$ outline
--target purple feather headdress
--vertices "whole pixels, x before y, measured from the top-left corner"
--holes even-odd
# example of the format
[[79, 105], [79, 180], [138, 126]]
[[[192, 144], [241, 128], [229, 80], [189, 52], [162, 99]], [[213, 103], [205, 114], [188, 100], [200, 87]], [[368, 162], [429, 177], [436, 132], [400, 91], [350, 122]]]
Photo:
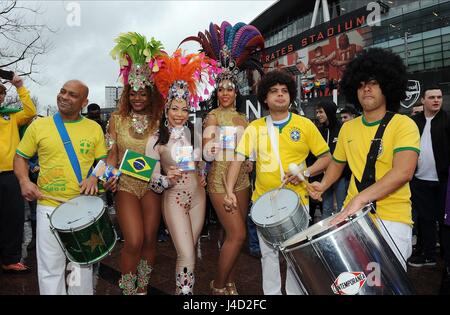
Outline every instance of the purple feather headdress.
[[261, 66], [260, 61], [251, 56], [264, 48], [264, 38], [256, 27], [240, 22], [233, 26], [228, 21], [224, 21], [219, 25], [210, 22], [209, 31], [199, 32], [197, 36], [190, 36], [183, 40], [180, 45], [188, 41], [196, 41], [202, 46], [202, 50], [208, 57], [217, 61], [217, 65], [221, 70], [216, 79], [217, 83], [223, 80], [230, 80], [236, 83], [237, 73], [246, 69], [255, 69], [260, 70]]

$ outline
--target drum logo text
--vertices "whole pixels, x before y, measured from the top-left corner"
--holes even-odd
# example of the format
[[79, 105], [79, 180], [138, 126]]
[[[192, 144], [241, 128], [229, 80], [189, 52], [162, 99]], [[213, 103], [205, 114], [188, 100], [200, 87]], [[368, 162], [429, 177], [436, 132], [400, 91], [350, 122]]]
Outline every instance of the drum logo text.
[[344, 272], [339, 275], [331, 286], [334, 293], [340, 295], [356, 295], [361, 289], [364, 285], [366, 281], [366, 275], [362, 272]]

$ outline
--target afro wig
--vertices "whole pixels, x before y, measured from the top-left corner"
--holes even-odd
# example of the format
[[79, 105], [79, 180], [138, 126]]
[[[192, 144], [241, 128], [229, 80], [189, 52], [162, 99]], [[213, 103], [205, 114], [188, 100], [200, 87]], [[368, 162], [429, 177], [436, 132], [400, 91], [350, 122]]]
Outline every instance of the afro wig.
[[363, 51], [348, 64], [340, 82], [340, 91], [345, 97], [347, 101], [354, 105], [357, 110], [362, 111], [362, 107], [358, 99], [357, 92], [361, 82], [365, 82], [374, 79], [378, 81], [381, 90], [386, 99], [386, 108], [388, 111], [397, 112], [400, 106], [400, 101], [406, 98], [407, 79], [406, 68], [401, 58], [397, 55], [388, 50], [379, 48], [372, 48]]
[[267, 103], [265, 103], [270, 88], [278, 84], [282, 85], [286, 85], [290, 96], [290, 100], [292, 103], [295, 99], [297, 94], [297, 87], [295, 81], [290, 74], [280, 70], [273, 70], [262, 77], [258, 84], [257, 93], [257, 98], [259, 102], [263, 107], [263, 108], [267, 110], [269, 109]]

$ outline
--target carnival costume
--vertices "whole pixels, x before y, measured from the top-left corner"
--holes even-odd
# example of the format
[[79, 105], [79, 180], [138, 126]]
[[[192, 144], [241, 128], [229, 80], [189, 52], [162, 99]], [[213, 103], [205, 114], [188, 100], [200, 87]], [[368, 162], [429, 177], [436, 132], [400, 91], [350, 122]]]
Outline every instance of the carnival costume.
[[197, 88], [198, 83], [210, 77], [214, 68], [203, 54], [191, 54], [184, 57], [178, 49], [172, 57], [161, 56], [162, 64], [159, 72], [155, 74], [155, 85], [166, 100], [165, 112], [166, 118], [164, 128], [168, 128], [170, 135], [167, 144], [159, 143], [160, 139], [159, 135], [152, 135], [149, 139], [145, 154], [161, 162], [155, 166], [150, 186], [155, 192], [163, 192], [163, 207], [162, 212], [168, 229], [177, 252], [176, 270], [175, 274], [176, 288], [175, 293], [182, 295], [192, 295], [195, 279], [194, 271], [195, 265], [195, 248], [204, 222], [206, 197], [204, 188], [200, 184], [198, 167], [185, 169], [176, 183], [172, 187], [166, 176], [161, 175], [161, 168], [167, 174], [171, 166], [180, 167], [176, 160], [177, 149], [184, 148], [191, 148], [193, 161], [201, 161], [201, 148], [194, 149], [191, 137], [191, 131], [187, 126], [175, 128], [168, 125], [168, 112], [173, 100], [186, 101], [188, 107], [197, 105], [201, 99], [198, 95]]
[[[119, 35], [115, 41], [117, 43], [110, 53], [114, 60], [119, 59], [120, 67], [120, 75], [122, 78], [124, 86], [129, 85], [135, 92], [148, 86], [153, 87], [153, 74], [159, 70], [158, 61], [156, 57], [162, 54], [162, 44], [153, 38], [149, 41], [143, 36], [137, 33], [130, 32]], [[110, 150], [115, 143], [117, 146], [118, 161], [121, 161], [126, 150], [128, 149], [144, 155], [144, 152], [149, 136], [157, 130], [157, 123], [150, 124], [148, 114], [138, 114], [131, 110], [125, 118], [119, 114], [113, 114], [112, 118], [115, 126], [116, 138], [113, 138], [109, 133], [109, 124], [107, 127], [107, 132], [106, 136], [107, 148]], [[125, 295], [129, 295], [136, 294], [138, 288], [145, 289], [148, 284], [151, 273], [153, 269], [146, 260], [141, 259], [137, 267], [136, 274], [130, 273], [123, 275], [119, 281], [119, 285]], [[130, 176], [122, 174], [118, 183], [117, 190], [127, 192], [135, 196], [139, 199], [143, 198], [147, 191], [148, 183]], [[122, 96], [121, 102], [125, 101]]]
[[[220, 86], [222, 81], [230, 81], [233, 88], [237, 91], [240, 71], [248, 69], [252, 69], [261, 70], [261, 64], [254, 54], [260, 49], [264, 49], [264, 40], [258, 29], [251, 25], [247, 25], [241, 22], [233, 26], [229, 23], [225, 21], [219, 26], [210, 22], [209, 32], [207, 29], [204, 33], [199, 32], [197, 37], [193, 36], [185, 39], [181, 43], [192, 40], [199, 42], [207, 56], [218, 61], [218, 66], [221, 70], [215, 79], [216, 83], [216, 89]], [[207, 179], [207, 188], [209, 193], [225, 193], [225, 189], [222, 178], [227, 172], [230, 161], [236, 159], [236, 155], [225, 154], [225, 152], [220, 152], [212, 163]], [[222, 108], [217, 104], [213, 104], [212, 107], [218, 107], [210, 112], [205, 121], [205, 125], [209, 118], [215, 117], [219, 127], [246, 127], [248, 123], [244, 114], [238, 113], [235, 105], [231, 108]], [[243, 163], [234, 190], [235, 192], [247, 189], [250, 185], [245, 163]]]
[[[210, 125], [216, 127], [213, 137], [215, 142], [220, 144], [221, 149], [213, 157], [205, 155], [205, 160], [212, 161], [207, 178], [207, 189], [209, 193], [226, 194], [223, 178], [227, 174], [230, 162], [239, 158], [234, 151], [239, 140], [239, 136], [244, 132], [238, 132], [239, 129], [243, 130], [248, 124], [245, 114], [236, 111], [236, 103], [230, 107], [223, 107], [219, 105], [218, 94], [219, 88], [227, 89], [231, 88], [238, 93], [239, 76], [245, 74], [240, 71], [254, 69], [262, 72], [262, 66], [255, 53], [264, 48], [264, 39], [258, 29], [253, 26], [241, 22], [233, 26], [225, 21], [219, 26], [210, 22], [209, 31], [199, 32], [197, 36], [192, 36], [185, 39], [180, 44], [189, 41], [197, 41], [202, 47], [207, 56], [217, 61], [220, 72], [215, 78], [217, 100], [217, 104], [212, 104], [209, 108], [216, 108], [209, 112], [204, 123], [208, 127], [208, 120], [213, 119], [218, 123]], [[243, 163], [233, 192], [237, 192], [250, 189], [250, 182], [246, 163]], [[238, 294], [234, 282], [225, 283], [227, 290], [214, 288], [212, 281], [211, 288], [213, 294]], [[223, 139], [231, 139], [230, 143]], [[222, 259], [219, 257], [219, 264]]]

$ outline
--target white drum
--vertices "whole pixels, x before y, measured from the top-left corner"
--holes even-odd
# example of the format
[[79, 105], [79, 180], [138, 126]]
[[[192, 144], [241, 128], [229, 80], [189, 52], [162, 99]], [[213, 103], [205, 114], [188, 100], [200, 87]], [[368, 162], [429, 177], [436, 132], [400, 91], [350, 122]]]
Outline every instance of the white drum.
[[256, 225], [261, 234], [266, 241], [273, 245], [277, 245], [287, 240], [292, 236], [308, 228], [309, 224], [309, 212], [302, 202], [297, 193], [290, 189], [283, 188], [276, 192], [276, 189], [263, 194], [253, 205], [250, 212], [251, 219]]
[[289, 266], [293, 272], [298, 283], [304, 290], [305, 294], [318, 295], [352, 295], [356, 294], [365, 295], [408, 295], [415, 294], [415, 290], [408, 277], [402, 265], [380, 231], [383, 227], [377, 225], [369, 215], [369, 211], [373, 210], [371, 205], [367, 205], [348, 219], [335, 225], [329, 223], [338, 215], [336, 214], [313, 225], [304, 231], [295, 235], [283, 243], [279, 247]]

